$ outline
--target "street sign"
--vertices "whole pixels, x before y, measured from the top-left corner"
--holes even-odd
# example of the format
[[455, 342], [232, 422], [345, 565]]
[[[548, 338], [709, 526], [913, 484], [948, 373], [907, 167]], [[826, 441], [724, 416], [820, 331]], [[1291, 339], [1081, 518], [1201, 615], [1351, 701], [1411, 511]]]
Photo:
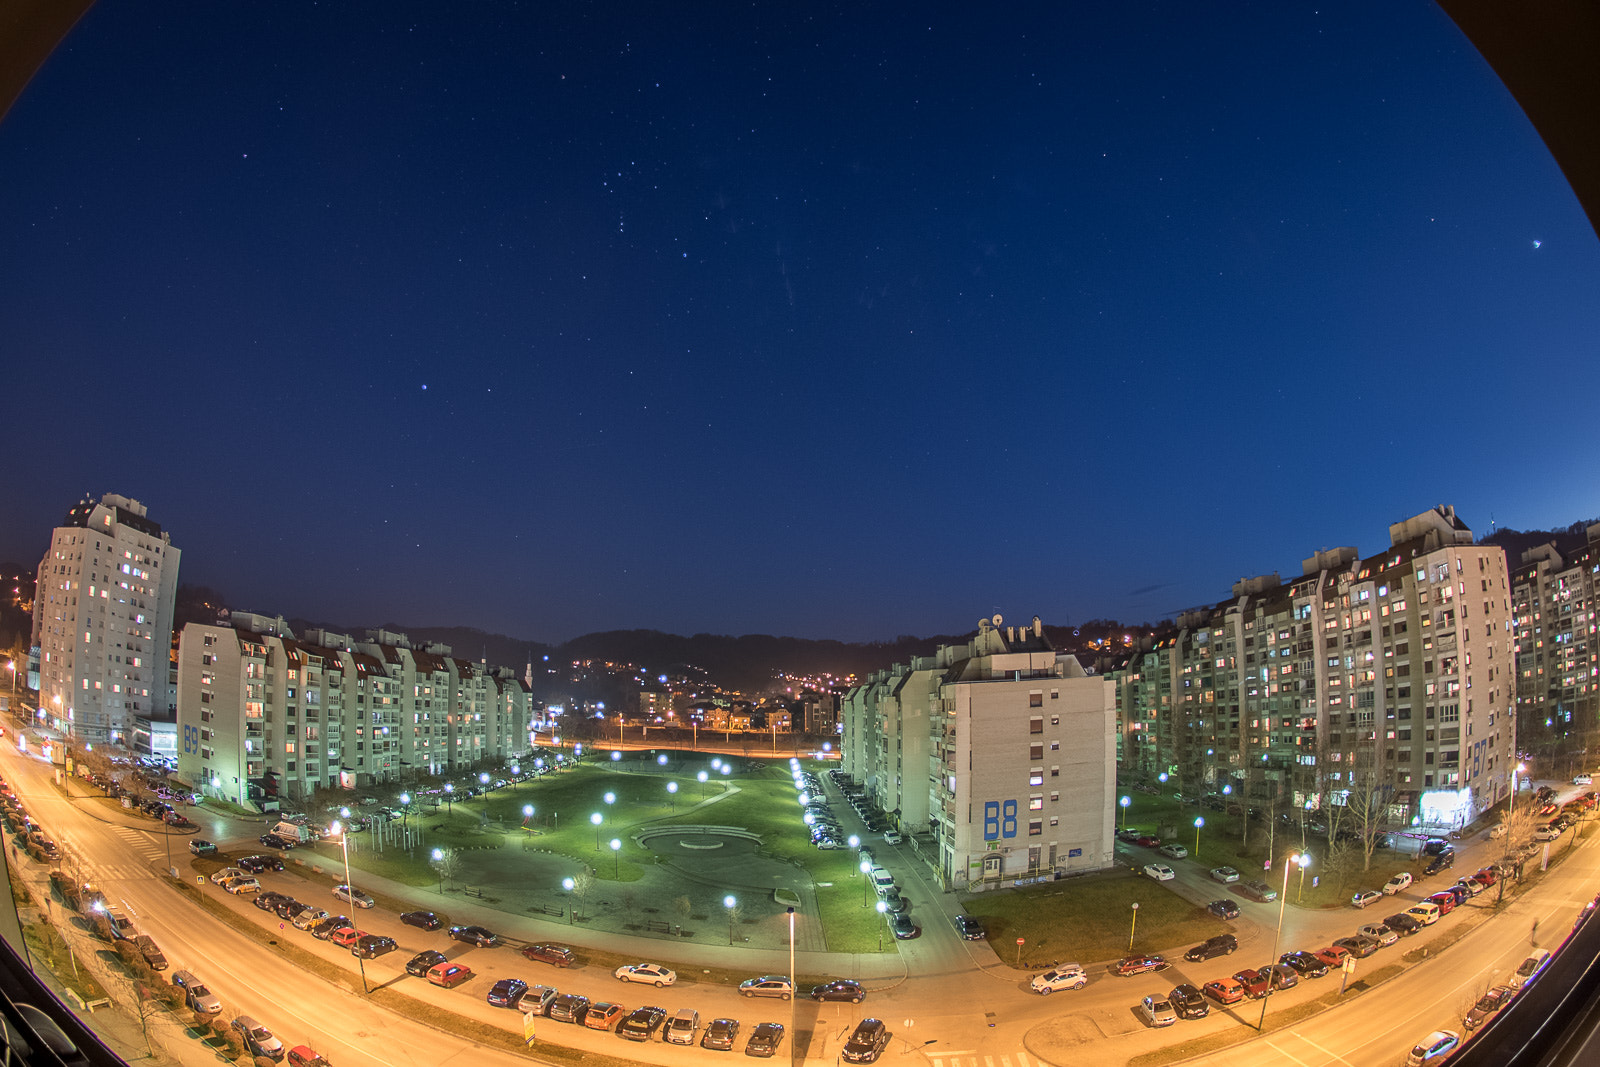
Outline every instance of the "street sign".
[[535, 1040], [535, 1021], [537, 1017], [531, 1013], [524, 1013], [524, 1039], [526, 1044], [531, 1046]]

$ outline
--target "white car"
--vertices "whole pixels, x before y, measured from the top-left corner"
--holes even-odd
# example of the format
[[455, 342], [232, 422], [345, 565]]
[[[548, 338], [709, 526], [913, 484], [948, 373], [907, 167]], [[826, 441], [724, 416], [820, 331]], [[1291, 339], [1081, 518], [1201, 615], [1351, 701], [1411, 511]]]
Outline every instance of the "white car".
[[1373, 903], [1381, 900], [1384, 894], [1375, 890], [1359, 891], [1352, 896], [1351, 903], [1355, 908], [1364, 908]]
[[1535, 841], [1545, 842], [1554, 841], [1560, 837], [1561, 831], [1554, 826], [1544, 826], [1535, 830], [1532, 836]]
[[646, 984], [662, 987], [674, 984], [676, 980], [676, 973], [665, 966], [651, 963], [620, 966], [614, 972], [614, 977], [622, 981]]
[[1358, 932], [1363, 935], [1379, 942], [1380, 946], [1387, 947], [1396, 943], [1399, 939], [1399, 934], [1385, 924], [1375, 923], [1361, 926]]
[[894, 830], [889, 830], [883, 833], [883, 840], [887, 843], [893, 845], [901, 843], [902, 837], [898, 831]]
[[226, 867], [209, 876], [212, 884], [220, 885], [233, 878], [247, 877], [249, 873], [237, 867]]
[[1411, 886], [1413, 879], [1412, 875], [1408, 872], [1400, 872], [1391, 878], [1382, 888], [1381, 892], [1385, 895], [1395, 895]]
[[1437, 1061], [1450, 1055], [1460, 1045], [1460, 1034], [1454, 1031], [1442, 1030], [1431, 1033], [1420, 1043], [1414, 1047], [1407, 1059], [1407, 1067], [1417, 1067]]
[[1182, 859], [1187, 858], [1188, 854], [1187, 848], [1180, 844], [1166, 844], [1159, 847], [1158, 852], [1163, 855], [1175, 859]]
[[261, 892], [260, 882], [255, 878], [249, 875], [230, 879], [222, 884], [223, 888], [230, 893], [236, 895], [243, 895]]
[[1236, 869], [1227, 866], [1223, 866], [1209, 870], [1210, 877], [1219, 882], [1226, 884], [1237, 883], [1240, 879], [1240, 874]]
[[1510, 985], [1519, 990], [1523, 988], [1540, 974], [1551, 960], [1551, 953], [1544, 949], [1538, 949], [1521, 963], [1508, 981]]
[[375, 907], [375, 901], [370, 895], [354, 887], [343, 884], [333, 886], [332, 894], [337, 898], [360, 908], [369, 909]]
[[1573, 778], [1573, 785], [1587, 786], [1593, 784], [1593, 779], [1591, 775], [1587, 774], [1579, 774]]
[[1173, 869], [1163, 864], [1148, 864], [1143, 869], [1143, 873], [1147, 876], [1159, 881], [1173, 880], [1175, 876]]
[[1059, 965], [1051, 970], [1033, 977], [1030, 983], [1030, 989], [1042, 995], [1047, 995], [1057, 990], [1068, 989], [1081, 989], [1087, 982], [1086, 973], [1080, 965], [1073, 963]]

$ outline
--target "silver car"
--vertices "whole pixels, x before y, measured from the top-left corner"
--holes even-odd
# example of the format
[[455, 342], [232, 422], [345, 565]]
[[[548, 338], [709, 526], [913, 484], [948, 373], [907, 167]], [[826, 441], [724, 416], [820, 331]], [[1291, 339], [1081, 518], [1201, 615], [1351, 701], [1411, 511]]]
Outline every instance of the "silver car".
[[1177, 1022], [1177, 1015], [1166, 995], [1153, 995], [1144, 997], [1137, 1009], [1149, 1027], [1155, 1028], [1173, 1025]]

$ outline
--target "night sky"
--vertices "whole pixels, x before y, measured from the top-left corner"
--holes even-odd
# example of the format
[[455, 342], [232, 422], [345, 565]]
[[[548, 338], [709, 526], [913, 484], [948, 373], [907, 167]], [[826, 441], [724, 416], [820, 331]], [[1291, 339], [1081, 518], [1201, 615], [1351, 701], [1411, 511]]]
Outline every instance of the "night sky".
[[1504, 88], [1446, 17], [1426, 0], [1086, 5], [183, 3], [100, 0], [0, 124], [0, 340], [10, 401], [0, 559], [36, 564], [52, 528], [86, 491], [137, 497], [183, 551], [183, 581], [217, 586], [237, 608], [351, 624], [469, 625], [547, 641], [613, 627], [868, 639], [970, 630], [979, 617], [1152, 620], [1226, 597], [1234, 579], [1277, 570], [1287, 578], [1319, 547], [1385, 548], [1388, 524], [1448, 502], [1475, 531], [1560, 525], [1600, 515], [1592, 400], [1600, 389], [1600, 245], [1552, 159]]

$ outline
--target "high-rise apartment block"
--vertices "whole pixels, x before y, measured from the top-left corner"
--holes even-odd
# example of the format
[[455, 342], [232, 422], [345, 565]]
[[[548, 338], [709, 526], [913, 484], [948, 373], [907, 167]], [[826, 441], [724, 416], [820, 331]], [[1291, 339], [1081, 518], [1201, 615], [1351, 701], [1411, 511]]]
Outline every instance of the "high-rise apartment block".
[[1519, 750], [1534, 756], [1539, 773], [1566, 775], [1593, 768], [1600, 750], [1600, 649], [1596, 635], [1596, 613], [1600, 606], [1600, 523], [1587, 526], [1587, 543], [1563, 554], [1553, 543], [1525, 551], [1512, 574], [1514, 621], [1517, 646], [1517, 718]]
[[190, 624], [180, 634], [178, 697], [178, 775], [208, 793], [246, 804], [267, 796], [303, 799], [319, 788], [348, 788], [462, 770], [484, 763], [519, 757], [530, 749], [530, 689], [513, 671], [455, 658], [447, 646], [415, 647], [405, 635], [373, 630], [360, 640], [315, 629], [297, 639], [282, 619], [235, 612], [229, 626]]
[[1508, 795], [1515, 758], [1516, 651], [1512, 632], [1511, 583], [1504, 551], [1477, 544], [1451, 507], [1440, 507], [1391, 526], [1389, 549], [1362, 559], [1353, 547], [1321, 551], [1303, 561], [1301, 578], [1285, 583], [1275, 575], [1238, 582], [1229, 601], [1179, 616], [1177, 636], [1134, 650], [1131, 658], [1107, 671], [1117, 684], [1119, 759], [1126, 780], [1156, 782], [1187, 796], [1213, 792], [1260, 809], [1281, 812], [1335, 805], [1361, 810], [1364, 825], [1452, 827], [1463, 825]]
[[139, 501], [108, 493], [98, 501], [81, 501], [52, 534], [50, 548], [38, 567], [32, 643], [38, 651], [40, 703], [47, 723], [84, 743], [130, 746], [136, 718], [165, 714], [169, 706], [169, 657], [180, 553]]
[[975, 639], [879, 672], [846, 693], [841, 704], [843, 769], [866, 788], [900, 828], [914, 834], [914, 844], [945, 888], [974, 888], [1111, 866], [1115, 781], [1114, 689], [1110, 681], [1086, 673], [1075, 658], [1055, 652], [1036, 617], [1029, 627], [1006, 627], [998, 616], [981, 622]]

